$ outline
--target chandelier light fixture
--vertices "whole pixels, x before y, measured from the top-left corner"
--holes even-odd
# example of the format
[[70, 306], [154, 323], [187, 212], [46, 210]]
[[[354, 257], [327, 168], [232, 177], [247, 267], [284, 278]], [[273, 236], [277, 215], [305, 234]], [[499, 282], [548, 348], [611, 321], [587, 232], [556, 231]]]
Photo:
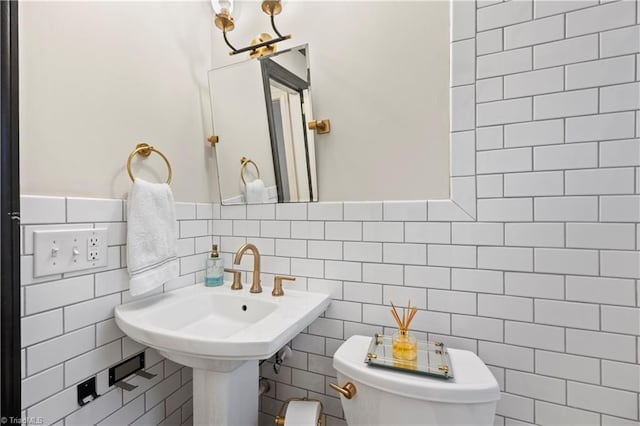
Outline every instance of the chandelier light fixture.
[[270, 17], [271, 26], [277, 37], [273, 38], [269, 33], [262, 33], [257, 36], [251, 41], [250, 45], [239, 49], [233, 46], [228, 40], [227, 33], [231, 31], [235, 28], [234, 7], [234, 0], [212, 0], [211, 2], [215, 15], [214, 24], [222, 31], [224, 40], [226, 44], [231, 50], [228, 54], [233, 55], [241, 53], [248, 52], [251, 58], [259, 57], [271, 54], [276, 51], [276, 43], [292, 38], [290, 34], [282, 35], [275, 25], [275, 16], [281, 13], [282, 9], [282, 4], [281, 0], [264, 0], [261, 4], [262, 11]]

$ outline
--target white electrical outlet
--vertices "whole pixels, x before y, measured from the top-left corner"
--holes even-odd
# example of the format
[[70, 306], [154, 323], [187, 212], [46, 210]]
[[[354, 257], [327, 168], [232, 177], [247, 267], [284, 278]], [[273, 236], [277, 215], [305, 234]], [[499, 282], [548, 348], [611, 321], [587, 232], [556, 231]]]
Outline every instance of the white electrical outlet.
[[107, 245], [108, 237], [107, 228], [96, 228], [94, 229], [70, 230], [58, 230], [50, 231], [42, 230], [34, 231], [34, 277], [57, 274], [74, 271], [102, 267], [108, 264], [107, 253]]
[[98, 243], [99, 239], [98, 237], [89, 237], [88, 241], [87, 242], [87, 260], [90, 261], [95, 261], [99, 260], [100, 255], [99, 242]]

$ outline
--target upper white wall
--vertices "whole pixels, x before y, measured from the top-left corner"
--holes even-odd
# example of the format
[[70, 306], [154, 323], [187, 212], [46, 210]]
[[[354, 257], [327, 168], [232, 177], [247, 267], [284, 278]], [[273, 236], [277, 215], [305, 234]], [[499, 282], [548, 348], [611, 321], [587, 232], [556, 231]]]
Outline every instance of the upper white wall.
[[[123, 198], [131, 184], [125, 166], [128, 155], [141, 140], [155, 145], [167, 155], [173, 167], [173, 189], [177, 200], [202, 201], [218, 200], [217, 180], [212, 150], [205, 143], [210, 131], [210, 120], [207, 72], [211, 67], [211, 34], [214, 29], [209, 2], [20, 2], [20, 46], [21, 192], [29, 194], [90, 196]], [[155, 155], [134, 166], [135, 175], [154, 181], [165, 180], [166, 169], [161, 159]]]
[[[172, 187], [178, 200], [219, 201], [214, 155], [204, 141], [211, 132], [207, 72], [211, 67], [211, 40], [213, 31], [214, 66], [222, 65], [241, 59], [228, 56], [219, 31], [213, 26], [209, 2], [23, 2], [20, 9], [21, 159], [21, 193], [123, 198], [131, 185], [124, 164], [135, 144], [143, 140], [158, 147], [170, 158], [174, 173]], [[444, 2], [288, 2], [277, 20], [282, 31], [291, 32], [295, 37], [280, 48], [310, 42], [315, 111], [318, 118], [329, 117], [332, 121], [332, 133], [317, 139], [320, 200], [415, 199], [449, 197], [449, 97], [448, 4]], [[245, 3], [236, 29], [229, 38], [239, 46], [269, 28], [267, 17], [260, 10], [257, 2]], [[136, 176], [155, 181], [165, 180], [165, 166], [156, 155], [135, 166]], [[383, 22], [392, 22], [392, 30], [383, 29]], [[428, 40], [429, 50], [419, 47]]]
[[[332, 133], [317, 137], [318, 190], [320, 201], [343, 200], [439, 199], [449, 197], [449, 1], [409, 2], [328, 2], [292, 1], [285, 4], [283, 12], [277, 18], [278, 29], [283, 33], [291, 33], [294, 38], [279, 45], [279, 50], [309, 42], [314, 112], [315, 118], [331, 118]], [[230, 42], [242, 48], [261, 32], [272, 32], [267, 15], [261, 11], [259, 2], [243, 2], [235, 30], [229, 34]], [[219, 31], [214, 37], [213, 62], [216, 67], [246, 59], [246, 55], [230, 56]]]

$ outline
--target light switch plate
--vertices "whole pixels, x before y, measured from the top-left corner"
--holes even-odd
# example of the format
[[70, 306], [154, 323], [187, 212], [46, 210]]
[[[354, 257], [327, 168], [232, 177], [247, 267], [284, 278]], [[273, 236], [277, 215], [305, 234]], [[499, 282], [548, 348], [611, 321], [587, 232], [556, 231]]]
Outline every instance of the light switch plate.
[[107, 228], [94, 228], [96, 229], [60, 230], [49, 231], [41, 230], [34, 231], [34, 277], [50, 275], [95, 268], [103, 267], [108, 264], [108, 233]]

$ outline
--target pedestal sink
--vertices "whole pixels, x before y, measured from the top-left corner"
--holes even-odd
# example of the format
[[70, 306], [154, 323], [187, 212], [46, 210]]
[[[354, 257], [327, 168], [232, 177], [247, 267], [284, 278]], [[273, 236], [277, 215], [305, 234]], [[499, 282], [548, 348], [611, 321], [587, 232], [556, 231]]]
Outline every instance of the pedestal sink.
[[270, 357], [324, 312], [331, 300], [324, 294], [287, 290], [283, 297], [273, 297], [266, 287], [262, 293], [252, 294], [247, 290], [231, 291], [228, 284], [212, 288], [199, 284], [118, 306], [115, 310], [116, 324], [131, 338], [143, 344], [156, 349], [164, 356], [173, 361], [193, 368], [194, 425], [236, 425], [241, 426], [258, 425], [258, 361]]

